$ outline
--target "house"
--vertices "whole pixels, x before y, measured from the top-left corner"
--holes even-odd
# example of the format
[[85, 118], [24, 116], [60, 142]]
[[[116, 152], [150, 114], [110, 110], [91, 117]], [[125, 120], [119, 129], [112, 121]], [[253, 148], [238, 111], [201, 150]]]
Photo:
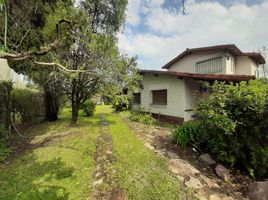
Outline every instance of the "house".
[[21, 88], [21, 89], [25, 88], [28, 83], [28, 79], [27, 81], [24, 75], [16, 73], [13, 69], [10, 68], [8, 64], [6, 59], [0, 59], [0, 81], [9, 81], [13, 82], [13, 86], [16, 88]]
[[233, 44], [187, 49], [161, 68], [165, 70], [140, 70], [140, 73], [143, 77], [139, 93], [133, 93], [134, 99], [134, 107], [143, 109], [144, 111], [153, 113], [156, 116], [179, 123], [190, 120], [192, 116], [191, 110], [195, 101], [202, 97], [203, 93], [207, 93], [201, 86], [201, 81], [206, 81], [213, 82], [216, 80], [220, 81], [233, 82], [247, 81], [258, 77], [258, 68], [260, 64], [265, 64], [265, 60], [261, 54], [253, 52], [247, 53], [243, 52]]

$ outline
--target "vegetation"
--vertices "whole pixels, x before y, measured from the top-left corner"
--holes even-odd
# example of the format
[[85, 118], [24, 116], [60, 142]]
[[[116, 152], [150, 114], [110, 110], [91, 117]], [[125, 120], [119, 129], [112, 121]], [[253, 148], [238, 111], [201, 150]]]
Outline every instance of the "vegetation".
[[129, 110], [130, 109], [132, 105], [131, 104], [131, 100], [130, 96], [126, 95], [121, 94], [123, 95], [116, 95], [114, 99], [113, 100], [112, 104], [114, 109], [117, 111]]
[[44, 112], [43, 103], [43, 95], [40, 93], [35, 91], [35, 92], [28, 89], [13, 89], [11, 92], [12, 103], [13, 109], [13, 114], [15, 114], [20, 117], [19, 118], [22, 123], [32, 122], [35, 118], [42, 117]]
[[154, 118], [153, 117], [151, 113], [144, 112], [141, 110], [133, 109], [135, 110], [132, 110], [129, 119], [130, 117], [130, 120], [137, 122], [143, 123], [148, 125], [152, 125], [156, 123], [156, 119]]
[[91, 118], [86, 118], [82, 116], [78, 122], [78, 126], [74, 128], [70, 128], [69, 124], [70, 116], [70, 110], [63, 110], [57, 122], [47, 122], [37, 125], [26, 131], [28, 133], [27, 138], [31, 138], [31, 144], [35, 146], [35, 149], [30, 149], [9, 164], [0, 166], [0, 199], [10, 200], [15, 199], [45, 199], [49, 200], [62, 199], [71, 199], [76, 200], [89, 198], [91, 189], [89, 185], [94, 168], [95, 163], [94, 158], [97, 137], [99, 130], [99, 116]]
[[206, 98], [197, 103], [195, 110], [198, 122], [194, 122], [187, 123], [183, 126], [178, 128], [173, 135], [178, 143], [183, 146], [195, 143], [203, 150], [211, 152], [218, 160], [230, 165], [246, 170], [255, 178], [260, 179], [268, 177], [268, 134], [267, 130], [268, 90], [268, 84], [260, 80], [253, 80], [248, 82], [242, 82], [238, 84], [232, 84], [216, 83], [210, 87], [211, 94]]
[[202, 131], [201, 133], [200, 125], [198, 121], [191, 121], [183, 124], [183, 126], [179, 126], [174, 130], [172, 134], [177, 144], [184, 148], [187, 146], [191, 146], [191, 145], [195, 146], [202, 141], [201, 136]]
[[142, 200], [145, 199], [151, 200], [156, 199], [183, 199], [183, 197], [188, 195], [188, 191], [182, 191], [177, 180], [169, 174], [165, 161], [146, 148], [143, 144], [128, 127], [120, 117], [116, 114], [110, 114], [112, 109], [107, 109], [107, 107], [103, 107], [101, 112], [106, 112], [106, 116], [108, 113], [108, 120], [114, 123], [110, 123], [110, 129], [113, 140], [117, 161], [115, 165], [118, 173], [118, 179], [120, 187], [124, 189], [127, 193], [128, 199]]
[[86, 100], [82, 106], [82, 109], [85, 115], [88, 116], [93, 116], [94, 113], [96, 109], [96, 104], [93, 100], [87, 99], [89, 100]]

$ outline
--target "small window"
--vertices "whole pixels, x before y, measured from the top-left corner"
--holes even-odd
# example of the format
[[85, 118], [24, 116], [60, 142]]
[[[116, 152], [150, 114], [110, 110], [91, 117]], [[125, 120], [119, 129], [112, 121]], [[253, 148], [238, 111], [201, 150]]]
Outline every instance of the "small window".
[[140, 104], [141, 102], [141, 97], [140, 93], [133, 93], [133, 103], [136, 104]]
[[167, 90], [154, 90], [156, 91], [152, 91], [152, 104], [157, 105], [167, 105]]

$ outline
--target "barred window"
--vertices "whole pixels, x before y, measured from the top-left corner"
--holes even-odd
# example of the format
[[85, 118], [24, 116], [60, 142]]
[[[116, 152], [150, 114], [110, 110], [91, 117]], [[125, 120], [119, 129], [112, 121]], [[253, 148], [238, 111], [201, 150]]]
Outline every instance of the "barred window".
[[167, 90], [156, 90], [152, 91], [152, 104], [157, 105], [167, 105]]
[[141, 102], [141, 94], [139, 93], [133, 93], [133, 103], [136, 104], [140, 104]]

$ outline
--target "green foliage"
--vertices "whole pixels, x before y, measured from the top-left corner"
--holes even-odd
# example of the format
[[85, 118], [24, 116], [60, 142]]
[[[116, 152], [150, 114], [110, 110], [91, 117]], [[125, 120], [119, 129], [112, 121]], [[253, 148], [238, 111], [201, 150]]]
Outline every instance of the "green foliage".
[[8, 147], [8, 133], [3, 125], [0, 124], [0, 161], [4, 160], [9, 153], [10, 153], [10, 149]]
[[131, 98], [127, 95], [117, 95], [113, 100], [112, 104], [114, 109], [117, 111], [129, 110], [131, 107]]
[[202, 100], [196, 105], [195, 112], [196, 115], [200, 121], [200, 125], [206, 138], [206, 144], [209, 151], [215, 154], [218, 159], [232, 166], [239, 166], [247, 170], [254, 177], [259, 178], [268, 177], [268, 155], [267, 151], [268, 139], [268, 127], [267, 123], [268, 111], [268, 85], [260, 80], [253, 80], [255, 81], [243, 82], [234, 85], [230, 84], [216, 83], [210, 88], [213, 93], [206, 98]]
[[83, 111], [86, 115], [87, 116], [93, 116], [96, 109], [96, 103], [92, 100], [88, 99], [90, 100], [87, 100], [83, 103], [81, 109], [82, 107]]
[[174, 130], [172, 134], [174, 139], [175, 139], [176, 143], [180, 145], [181, 147], [185, 148], [186, 146], [195, 145], [199, 142], [200, 142], [201, 137], [200, 124], [199, 122], [195, 121], [191, 121], [183, 124], [183, 126], [179, 126]]
[[21, 122], [24, 123], [33, 121], [36, 117], [39, 117], [43, 115], [44, 110], [43, 105], [44, 107], [43, 100], [43, 96], [39, 93], [35, 92], [25, 89], [13, 89], [11, 93], [14, 109], [15, 109], [15, 113], [19, 114], [21, 118]]
[[133, 110], [131, 111], [130, 120], [146, 124], [148, 125], [152, 125], [156, 123], [156, 119], [154, 118], [153, 117], [151, 113], [147, 113], [142, 111], [143, 110]]

